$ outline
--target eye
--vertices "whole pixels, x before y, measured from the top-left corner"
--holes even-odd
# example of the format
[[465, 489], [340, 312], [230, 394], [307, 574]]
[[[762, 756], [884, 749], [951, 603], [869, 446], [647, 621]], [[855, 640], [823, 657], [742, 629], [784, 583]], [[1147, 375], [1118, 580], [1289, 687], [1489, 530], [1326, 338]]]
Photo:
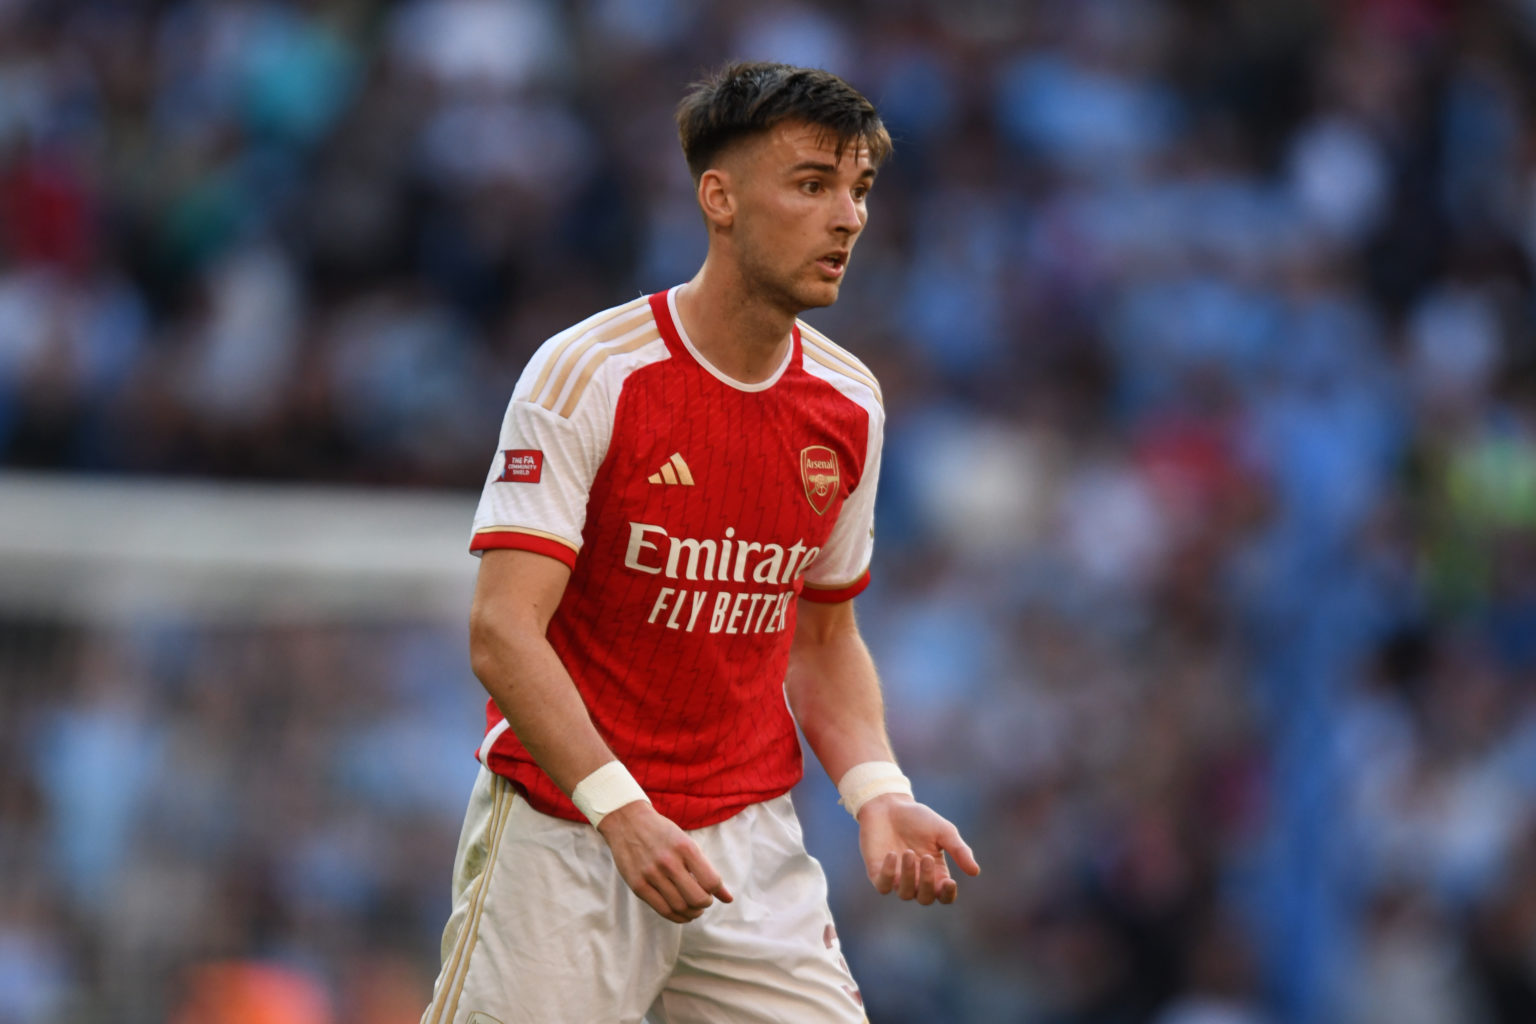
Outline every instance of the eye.
[[816, 179], [809, 179], [801, 183], [801, 190], [809, 194], [818, 194], [823, 189], [820, 181]]
[[852, 194], [856, 201], [864, 201], [870, 192], [870, 187], [867, 185], [855, 185], [852, 190]]

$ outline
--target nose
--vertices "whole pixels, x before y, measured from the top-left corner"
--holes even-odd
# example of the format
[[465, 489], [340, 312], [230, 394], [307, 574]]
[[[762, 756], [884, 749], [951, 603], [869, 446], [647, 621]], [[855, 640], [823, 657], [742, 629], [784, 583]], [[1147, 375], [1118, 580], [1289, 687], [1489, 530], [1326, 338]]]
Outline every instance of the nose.
[[846, 233], [852, 237], [862, 230], [864, 218], [860, 203], [853, 195], [851, 191], [842, 191], [834, 206], [832, 227], [836, 231]]

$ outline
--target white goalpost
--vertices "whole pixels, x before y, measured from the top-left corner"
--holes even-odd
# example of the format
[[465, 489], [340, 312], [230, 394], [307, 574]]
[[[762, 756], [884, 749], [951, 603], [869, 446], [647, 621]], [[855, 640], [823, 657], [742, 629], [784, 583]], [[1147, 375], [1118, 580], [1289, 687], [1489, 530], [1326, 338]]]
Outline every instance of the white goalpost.
[[475, 494], [39, 474], [4, 473], [0, 475], [0, 614], [106, 623], [164, 615], [199, 621], [354, 621], [379, 618], [466, 622], [476, 563], [467, 551]]

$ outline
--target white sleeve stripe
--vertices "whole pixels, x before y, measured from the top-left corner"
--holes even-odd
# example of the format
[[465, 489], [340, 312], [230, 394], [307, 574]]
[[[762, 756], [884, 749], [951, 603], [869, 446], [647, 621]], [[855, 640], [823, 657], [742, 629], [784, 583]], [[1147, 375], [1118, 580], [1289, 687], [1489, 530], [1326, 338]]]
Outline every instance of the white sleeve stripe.
[[560, 370], [538, 404], [552, 411], [559, 397], [563, 393], [572, 374], [594, 346], [607, 346], [627, 342], [637, 336], [652, 333], [659, 338], [659, 330], [653, 322], [646, 322], [615, 336], [605, 334], [592, 334], [571, 351], [562, 357]]
[[803, 340], [807, 337], [822, 350], [840, 361], [859, 374], [873, 380], [875, 375], [860, 359], [849, 350], [833, 341], [826, 335], [801, 321], [797, 321], [800, 327]]
[[835, 373], [864, 385], [872, 392], [876, 400], [883, 406], [883, 396], [879, 387], [872, 375], [845, 360], [837, 353], [818, 343], [802, 332], [802, 351], [816, 362]]
[[[569, 394], [559, 411], [560, 416], [570, 418], [575, 411], [583, 394], [598, 370], [606, 360], [613, 356], [630, 353], [662, 340], [658, 330], [652, 322], [640, 336], [619, 345], [619, 339], [603, 343], [604, 347], [589, 360], [581, 373], [571, 385]], [[550, 404], [544, 407], [552, 410], [554, 395]]]
[[530, 401], [537, 401], [550, 377], [570, 347], [592, 335], [619, 329], [650, 313], [648, 298], [642, 297], [598, 316], [594, 321], [583, 322], [570, 330], [565, 338], [557, 344], [544, 364], [526, 399]]

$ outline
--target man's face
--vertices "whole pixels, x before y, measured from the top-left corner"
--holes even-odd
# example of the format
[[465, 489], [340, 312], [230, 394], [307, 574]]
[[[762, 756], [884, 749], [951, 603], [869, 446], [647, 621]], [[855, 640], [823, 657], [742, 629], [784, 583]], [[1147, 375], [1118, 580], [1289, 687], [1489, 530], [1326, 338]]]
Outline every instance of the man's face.
[[726, 160], [737, 204], [730, 230], [732, 248], [750, 289], [791, 314], [835, 303], [853, 246], [867, 221], [866, 199], [876, 174], [866, 148], [849, 145], [838, 158], [834, 139], [821, 128], [801, 122], [784, 122], [742, 145]]

